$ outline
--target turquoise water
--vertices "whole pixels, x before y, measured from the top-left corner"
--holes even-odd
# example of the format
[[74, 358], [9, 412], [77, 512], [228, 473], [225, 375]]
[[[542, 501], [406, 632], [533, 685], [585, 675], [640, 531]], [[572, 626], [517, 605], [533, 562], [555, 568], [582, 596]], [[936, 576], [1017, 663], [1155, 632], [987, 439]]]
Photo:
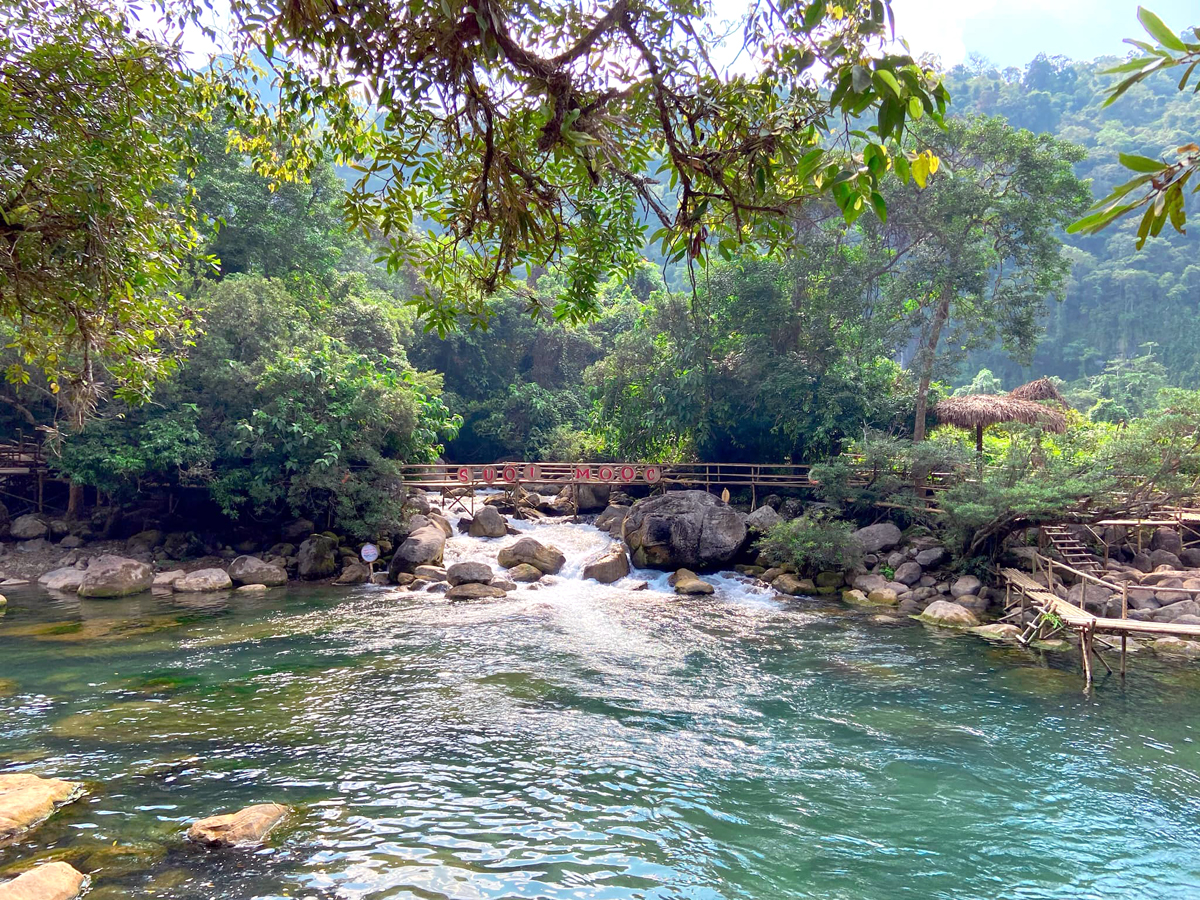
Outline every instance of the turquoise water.
[[[1086, 697], [1074, 655], [1054, 660], [916, 626], [881, 626], [867, 614], [802, 600], [781, 602], [724, 578], [716, 598], [682, 599], [654, 588], [638, 592], [577, 582], [568, 573], [558, 584], [471, 606], [377, 588], [289, 588], [251, 599], [232, 596], [91, 601], [14, 590], [0, 628], [0, 768], [85, 780], [89, 793], [17, 846], [0, 849], [0, 870], [10, 872], [37, 859], [64, 858], [93, 875], [92, 898], [698, 898], [1179, 898], [1200, 896], [1200, 772], [1196, 736], [1200, 672], [1135, 655], [1126, 685], [1107, 677]], [[215, 853], [188, 848], [181, 836], [195, 817], [270, 800], [295, 808], [266, 850]], [[591, 530], [576, 556], [608, 540]]]

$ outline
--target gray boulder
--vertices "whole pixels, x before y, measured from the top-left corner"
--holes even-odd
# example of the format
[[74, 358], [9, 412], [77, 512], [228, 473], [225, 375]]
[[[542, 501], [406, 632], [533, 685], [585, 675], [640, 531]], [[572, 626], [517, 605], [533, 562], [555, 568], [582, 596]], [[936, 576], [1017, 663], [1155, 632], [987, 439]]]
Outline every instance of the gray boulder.
[[232, 580], [225, 570], [218, 568], [205, 568], [187, 574], [175, 580], [172, 585], [175, 592], [187, 593], [211, 592], [230, 589], [234, 586]]
[[38, 580], [38, 584], [49, 590], [54, 590], [68, 592], [76, 592], [84, 580], [85, 571], [72, 567], [65, 567], [53, 570], [42, 575]]
[[389, 566], [389, 575], [392, 581], [396, 582], [396, 575], [402, 572], [413, 572], [419, 565], [438, 565], [442, 563], [446, 539], [444, 532], [434, 523], [425, 516], [413, 516], [410, 522], [411, 530], [403, 542], [397, 547]]
[[604, 584], [610, 584], [628, 575], [630, 568], [629, 561], [624, 546], [618, 545], [611, 549], [598, 559], [585, 565], [583, 569], [583, 578], [595, 580]]
[[244, 555], [235, 558], [229, 566], [228, 573], [233, 583], [237, 585], [258, 584], [268, 586], [278, 586], [287, 583], [287, 571], [279, 566], [268, 563], [257, 557], [249, 555]]
[[371, 572], [368, 566], [364, 563], [357, 561], [349, 565], [345, 566], [339, 576], [334, 583], [338, 585], [350, 585], [367, 583], [371, 577]]
[[466, 561], [453, 564], [447, 568], [447, 579], [452, 586], [471, 583], [486, 584], [490, 583], [495, 576], [491, 567], [487, 563], [476, 561]]
[[913, 561], [908, 561], [901, 564], [895, 569], [894, 576], [895, 581], [911, 587], [919, 582], [923, 573], [922, 566], [917, 562]]
[[507, 533], [507, 523], [504, 516], [492, 506], [483, 506], [474, 516], [469, 527], [470, 536], [480, 538], [491, 538], [504, 537]]
[[1156, 529], [1151, 539], [1149, 547], [1152, 553], [1157, 550], [1165, 550], [1177, 557], [1183, 552], [1183, 543], [1180, 533], [1175, 529], [1169, 526], [1162, 526]]
[[575, 486], [578, 508], [579, 512], [585, 512], [605, 509], [608, 505], [612, 487], [606, 484], [577, 484]]
[[980, 622], [972, 611], [957, 603], [941, 600], [937, 600], [928, 605], [918, 618], [929, 624], [945, 627], [968, 628], [979, 626]]
[[1151, 560], [1150, 554], [1147, 551], [1143, 550], [1136, 553], [1131, 562], [1131, 566], [1139, 571], [1146, 573], [1152, 572], [1155, 567]]
[[141, 561], [110, 555], [104, 555], [92, 559], [77, 589], [79, 596], [91, 598], [106, 598], [121, 597], [148, 591], [152, 584], [154, 573], [151, 566]]
[[758, 532], [764, 532], [783, 521], [783, 517], [774, 509], [770, 506], [764, 505], [756, 509], [747, 516], [746, 521], [747, 527]]
[[1153, 612], [1153, 620], [1159, 622], [1173, 622], [1180, 617], [1185, 615], [1192, 616], [1200, 614], [1200, 604], [1193, 600], [1185, 600], [1165, 606]]
[[1180, 559], [1188, 568], [1195, 569], [1200, 568], [1200, 548], [1192, 547], [1183, 549], [1178, 555]]
[[1107, 610], [1108, 604], [1112, 596], [1112, 592], [1102, 586], [1090, 583], [1080, 583], [1072, 586], [1068, 591], [1066, 600], [1076, 606], [1080, 606], [1093, 614], [1103, 615]]
[[47, 521], [37, 514], [27, 514], [18, 517], [11, 522], [10, 531], [10, 536], [17, 540], [30, 540], [45, 537], [49, 531]]
[[636, 566], [670, 569], [719, 567], [730, 563], [744, 546], [747, 536], [746, 516], [713, 495], [703, 491], [671, 491], [633, 504], [624, 526], [624, 538]]
[[624, 506], [608, 506], [597, 518], [594, 524], [596, 528], [620, 537], [622, 526], [630, 511], [630, 507]]
[[297, 555], [298, 559], [297, 570], [300, 577], [306, 579], [317, 579], [332, 576], [337, 570], [337, 541], [325, 535], [313, 534], [300, 543]]
[[1183, 564], [1178, 556], [1172, 552], [1164, 549], [1155, 549], [1150, 554], [1150, 564], [1156, 569], [1160, 566], [1169, 566], [1173, 569], [1179, 569], [1183, 568]]
[[933, 547], [928, 549], [920, 551], [915, 558], [916, 562], [924, 568], [931, 568], [939, 565], [947, 559], [948, 553], [944, 547]]
[[902, 539], [902, 532], [894, 523], [884, 522], [858, 529], [853, 535], [863, 549], [863, 553], [877, 553], [890, 550], [899, 545]]
[[963, 575], [956, 580], [951, 587], [950, 592], [954, 598], [970, 595], [977, 595], [981, 586], [981, 582], [977, 577], [969, 575]]

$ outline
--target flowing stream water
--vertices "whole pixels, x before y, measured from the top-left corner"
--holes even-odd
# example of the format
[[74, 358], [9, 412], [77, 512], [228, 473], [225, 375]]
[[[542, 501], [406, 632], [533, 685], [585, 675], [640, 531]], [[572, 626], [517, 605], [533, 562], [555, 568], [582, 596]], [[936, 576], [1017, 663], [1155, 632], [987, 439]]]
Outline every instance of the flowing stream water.
[[[16, 589], [0, 622], [0, 771], [25, 770], [87, 782], [88, 794], [15, 846], [0, 849], [0, 875], [46, 859], [65, 859], [93, 876], [89, 900], [137, 896], [197, 900], [264, 898], [814, 898], [856, 900], [1002, 898], [1192, 898], [1200, 896], [1200, 756], [1196, 747], [1200, 670], [1132, 655], [1127, 683], [1108, 677], [1086, 698], [1074, 655], [1053, 659], [915, 625], [887, 627], [837, 603], [776, 597], [736, 576], [716, 576], [714, 597], [681, 598], [668, 591], [663, 573], [633, 573], [651, 582], [649, 591], [580, 581], [582, 564], [612, 540], [592, 527], [562, 523], [519, 526], [567, 554], [562, 574], [497, 601], [453, 604], [440, 595], [376, 588], [290, 587], [255, 597], [181, 594], [99, 602]], [[187, 846], [182, 834], [196, 817], [272, 800], [294, 809], [263, 849], [213, 852]], [[447, 561], [494, 558], [507, 539], [481, 541], [458, 535], [447, 546]]]

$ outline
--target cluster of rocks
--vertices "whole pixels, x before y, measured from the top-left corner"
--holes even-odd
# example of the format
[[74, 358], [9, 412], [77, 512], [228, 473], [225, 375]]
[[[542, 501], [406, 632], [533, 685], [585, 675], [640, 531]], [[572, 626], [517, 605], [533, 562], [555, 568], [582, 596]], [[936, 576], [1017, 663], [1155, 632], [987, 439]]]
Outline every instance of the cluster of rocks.
[[[60, 808], [77, 800], [84, 792], [82, 784], [28, 773], [0, 774], [0, 847], [18, 841], [50, 817]], [[211, 848], [253, 847], [262, 843], [270, 832], [288, 814], [288, 807], [271, 803], [251, 806], [230, 814], [213, 816], [196, 821], [188, 828], [187, 839]], [[65, 861], [54, 861], [36, 865], [0, 885], [0, 900], [74, 900], [87, 886], [87, 877]]]
[[150, 590], [172, 591], [180, 593], [207, 593], [231, 590], [258, 592], [287, 583], [288, 572], [280, 566], [250, 555], [237, 556], [227, 568], [207, 567], [188, 571], [181, 568], [156, 573], [152, 565], [136, 559], [106, 554], [89, 558], [80, 558], [71, 564], [50, 570], [37, 579], [40, 585], [48, 590], [71, 593], [90, 599], [116, 598], [130, 596]]

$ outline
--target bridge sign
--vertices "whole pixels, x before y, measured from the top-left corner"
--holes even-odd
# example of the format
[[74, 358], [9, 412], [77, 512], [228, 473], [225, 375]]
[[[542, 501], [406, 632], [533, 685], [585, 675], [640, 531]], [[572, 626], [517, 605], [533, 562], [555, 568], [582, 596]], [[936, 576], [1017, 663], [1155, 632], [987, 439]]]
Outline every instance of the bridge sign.
[[379, 550], [378, 546], [372, 543], [365, 543], [361, 549], [361, 557], [365, 562], [372, 563], [379, 558]]
[[573, 464], [512, 462], [502, 464], [475, 466], [464, 465], [457, 467], [453, 478], [461, 485], [537, 483], [542, 482], [565, 484], [587, 483], [596, 484], [625, 484], [642, 483], [653, 485], [661, 481], [663, 473], [662, 466], [628, 463]]

